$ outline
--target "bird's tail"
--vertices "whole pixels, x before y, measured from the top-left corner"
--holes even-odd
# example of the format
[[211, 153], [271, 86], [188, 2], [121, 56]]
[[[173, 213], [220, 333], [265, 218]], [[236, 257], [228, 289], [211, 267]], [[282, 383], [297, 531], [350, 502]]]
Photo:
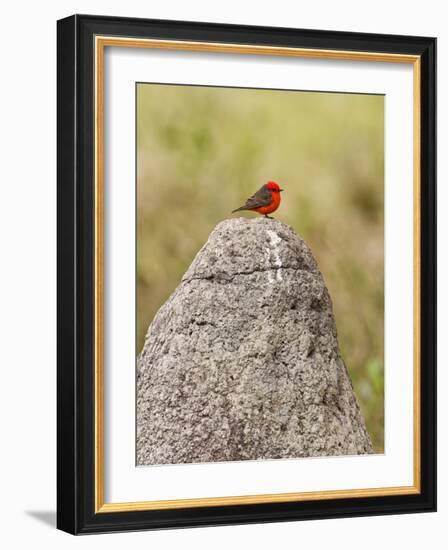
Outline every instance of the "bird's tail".
[[235, 213], [239, 211], [246, 210], [248, 209], [243, 206], [241, 207], [240, 207], [232, 211], [231, 213]]

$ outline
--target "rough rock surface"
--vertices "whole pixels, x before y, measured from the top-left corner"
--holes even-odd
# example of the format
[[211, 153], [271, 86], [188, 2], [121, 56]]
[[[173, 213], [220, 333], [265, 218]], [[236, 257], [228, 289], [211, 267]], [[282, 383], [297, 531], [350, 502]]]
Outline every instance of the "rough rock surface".
[[284, 458], [372, 453], [372, 447], [347, 371], [339, 352], [330, 296], [311, 251], [290, 227], [276, 220], [236, 218], [219, 223], [199, 252], [176, 290], [158, 312], [148, 330], [143, 350], [138, 358], [137, 389], [137, 461], [139, 465]]

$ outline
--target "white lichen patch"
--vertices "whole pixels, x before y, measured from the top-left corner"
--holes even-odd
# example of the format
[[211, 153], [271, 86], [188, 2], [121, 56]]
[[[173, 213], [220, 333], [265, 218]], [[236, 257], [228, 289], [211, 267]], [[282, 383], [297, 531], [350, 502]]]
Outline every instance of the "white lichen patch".
[[275, 280], [279, 281], [283, 280], [281, 268], [282, 268], [282, 262], [280, 256], [280, 250], [279, 245], [282, 240], [273, 230], [267, 228], [267, 233], [269, 237], [270, 247], [266, 249], [267, 253], [268, 267], [275, 266], [275, 276], [274, 278], [270, 270], [268, 270], [268, 279], [269, 283], [273, 283]]
[[276, 279], [275, 278], [272, 273], [271, 266], [271, 249], [267, 247], [266, 249], [265, 247], [265, 254], [267, 269], [266, 273], [267, 273], [268, 282], [270, 283], [274, 283]]

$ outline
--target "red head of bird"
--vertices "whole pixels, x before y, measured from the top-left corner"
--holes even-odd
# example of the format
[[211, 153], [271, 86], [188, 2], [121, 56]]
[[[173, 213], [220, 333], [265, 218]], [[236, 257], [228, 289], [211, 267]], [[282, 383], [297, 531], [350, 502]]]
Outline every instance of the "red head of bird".
[[283, 191], [277, 183], [273, 181], [268, 181], [266, 185], [266, 188], [274, 192], [279, 192]]

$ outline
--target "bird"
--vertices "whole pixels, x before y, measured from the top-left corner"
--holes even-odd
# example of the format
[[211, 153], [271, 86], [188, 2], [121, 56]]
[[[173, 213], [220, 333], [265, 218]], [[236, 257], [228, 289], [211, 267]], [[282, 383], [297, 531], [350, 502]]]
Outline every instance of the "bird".
[[269, 214], [277, 210], [281, 201], [280, 193], [283, 191], [277, 183], [273, 181], [269, 181], [261, 187], [256, 193], [247, 199], [244, 205], [232, 211], [232, 213], [244, 210], [254, 211], [265, 216], [267, 218], [273, 219]]

